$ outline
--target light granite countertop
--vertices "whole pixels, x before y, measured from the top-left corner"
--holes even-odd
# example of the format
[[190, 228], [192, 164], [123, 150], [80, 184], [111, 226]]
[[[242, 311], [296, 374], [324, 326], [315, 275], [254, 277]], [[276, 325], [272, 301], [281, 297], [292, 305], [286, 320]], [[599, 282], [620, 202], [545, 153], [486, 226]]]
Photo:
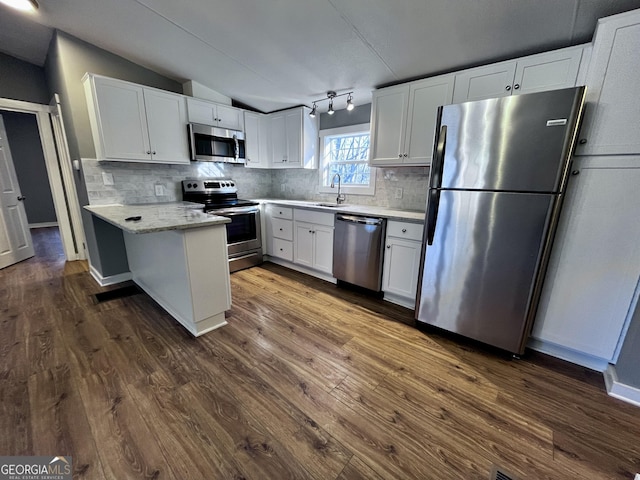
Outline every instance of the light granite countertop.
[[395, 220], [424, 223], [425, 217], [425, 212], [413, 211], [407, 211], [375, 206], [371, 206], [351, 204], [343, 204], [339, 206], [324, 206], [322, 205], [330, 202], [319, 202], [299, 200], [263, 199], [257, 199], [256, 201], [265, 204], [271, 203], [277, 205], [317, 210], [331, 212], [370, 216], [384, 218]]
[[[96, 216], [120, 228], [126, 232], [136, 234], [150, 233], [168, 230], [178, 230], [218, 225], [229, 223], [230, 219], [225, 217], [207, 214], [202, 211], [203, 205], [189, 202], [173, 202], [171, 203], [139, 204], [125, 205], [120, 204], [87, 206], [83, 207]], [[134, 220], [126, 221], [125, 218], [141, 216], [140, 220]]]

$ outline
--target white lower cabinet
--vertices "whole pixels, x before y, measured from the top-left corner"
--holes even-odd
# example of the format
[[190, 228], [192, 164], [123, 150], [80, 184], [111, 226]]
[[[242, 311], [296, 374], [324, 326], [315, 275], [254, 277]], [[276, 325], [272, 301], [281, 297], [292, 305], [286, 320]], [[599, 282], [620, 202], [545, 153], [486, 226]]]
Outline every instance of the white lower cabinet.
[[[640, 180], [640, 157], [586, 157], [574, 160], [573, 171], [555, 241], [532, 334], [535, 343], [532, 347], [598, 369], [597, 363], [585, 364], [585, 359], [573, 359], [572, 354], [599, 359], [604, 366], [608, 362], [615, 363], [619, 340], [624, 334], [636, 305], [640, 275], [640, 199], [637, 191]], [[565, 349], [565, 353], [558, 353], [558, 348]]]
[[417, 289], [422, 241], [423, 224], [397, 221], [388, 221], [384, 257], [382, 288], [385, 300], [410, 308], [414, 310]]
[[265, 209], [266, 215], [266, 228], [267, 254], [290, 262], [293, 261], [293, 209], [288, 207], [284, 207], [268, 204]]
[[326, 273], [331, 274], [333, 266], [333, 245], [334, 223], [334, 215], [327, 213], [308, 210], [294, 209], [294, 263], [299, 265]]

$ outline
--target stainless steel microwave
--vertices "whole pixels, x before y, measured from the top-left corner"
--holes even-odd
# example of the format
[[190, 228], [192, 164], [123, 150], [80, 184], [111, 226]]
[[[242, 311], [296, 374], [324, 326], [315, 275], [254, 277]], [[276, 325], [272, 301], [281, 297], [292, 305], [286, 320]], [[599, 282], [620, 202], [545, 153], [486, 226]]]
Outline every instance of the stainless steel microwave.
[[188, 126], [189, 143], [192, 161], [206, 161], [236, 163], [245, 163], [245, 141], [244, 132], [199, 124], [191, 123]]

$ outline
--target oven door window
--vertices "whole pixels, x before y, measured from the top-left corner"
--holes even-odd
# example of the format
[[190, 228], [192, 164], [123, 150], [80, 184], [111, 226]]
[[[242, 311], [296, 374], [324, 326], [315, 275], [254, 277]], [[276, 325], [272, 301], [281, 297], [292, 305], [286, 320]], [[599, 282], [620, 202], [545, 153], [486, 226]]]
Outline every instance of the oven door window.
[[257, 237], [255, 213], [244, 213], [246, 214], [224, 215], [231, 219], [231, 223], [226, 223], [227, 235], [227, 242], [229, 245], [256, 240]]
[[233, 139], [212, 136], [195, 133], [194, 137], [196, 153], [198, 156], [217, 157], [215, 156], [224, 157], [235, 157], [235, 143]]

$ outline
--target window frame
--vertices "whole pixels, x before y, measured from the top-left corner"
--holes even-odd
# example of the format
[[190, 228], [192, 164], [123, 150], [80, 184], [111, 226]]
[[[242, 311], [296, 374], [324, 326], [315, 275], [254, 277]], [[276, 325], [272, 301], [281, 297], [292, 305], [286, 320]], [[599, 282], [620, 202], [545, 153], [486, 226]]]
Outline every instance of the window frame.
[[[370, 123], [366, 123], [321, 130], [319, 130], [319, 164], [318, 168], [319, 174], [319, 182], [318, 193], [337, 193], [337, 189], [324, 185], [324, 179], [326, 168], [327, 168], [324, 160], [325, 156], [325, 138], [340, 135], [350, 135], [361, 133], [368, 133], [371, 137]], [[371, 196], [375, 195], [375, 183], [376, 171], [375, 167], [371, 166], [368, 157], [367, 162], [370, 168], [370, 180], [369, 185], [341, 185], [341, 193], [352, 195], [364, 195]], [[369, 147], [369, 157], [371, 153], [371, 144]]]

